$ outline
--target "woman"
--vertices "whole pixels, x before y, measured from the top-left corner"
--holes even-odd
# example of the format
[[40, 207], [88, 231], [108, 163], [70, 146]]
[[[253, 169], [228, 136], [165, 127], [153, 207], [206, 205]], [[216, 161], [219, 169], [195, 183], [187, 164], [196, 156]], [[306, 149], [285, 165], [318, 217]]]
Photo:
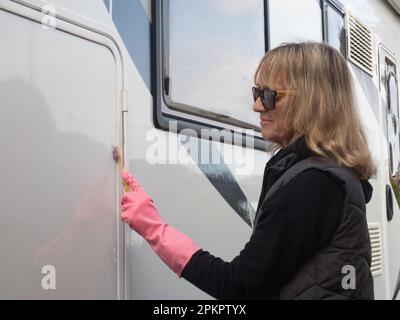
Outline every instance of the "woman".
[[260, 114], [263, 137], [273, 143], [271, 151], [278, 151], [267, 163], [252, 236], [240, 254], [229, 263], [221, 260], [204, 251], [188, 237], [166, 224], [160, 216], [152, 201], [134, 178], [125, 171], [123, 177], [134, 191], [126, 194], [122, 200], [122, 219], [147, 240], [153, 249], [172, 270], [199, 288], [218, 299], [373, 299], [373, 279], [370, 271], [371, 249], [366, 217], [365, 206], [372, 196], [372, 187], [367, 181], [375, 171], [356, 109], [351, 77], [346, 62], [340, 54], [330, 46], [311, 42], [286, 44], [269, 51], [262, 60], [256, 73], [253, 94], [255, 102], [253, 110]]

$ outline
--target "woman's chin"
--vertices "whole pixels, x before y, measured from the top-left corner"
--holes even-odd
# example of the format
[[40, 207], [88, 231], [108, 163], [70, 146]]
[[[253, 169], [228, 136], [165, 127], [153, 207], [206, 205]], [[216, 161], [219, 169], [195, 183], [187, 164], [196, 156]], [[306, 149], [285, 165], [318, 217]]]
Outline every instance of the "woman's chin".
[[264, 139], [269, 141], [271, 142], [275, 142], [273, 141], [274, 139], [274, 135], [270, 132], [272, 131], [268, 129], [270, 128], [267, 128], [263, 127], [261, 133]]

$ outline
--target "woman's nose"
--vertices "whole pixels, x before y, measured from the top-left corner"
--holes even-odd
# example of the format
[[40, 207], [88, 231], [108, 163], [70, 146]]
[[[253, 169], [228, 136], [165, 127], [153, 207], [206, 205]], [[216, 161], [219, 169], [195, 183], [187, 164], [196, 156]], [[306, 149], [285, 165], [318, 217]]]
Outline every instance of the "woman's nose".
[[260, 113], [265, 111], [264, 107], [263, 106], [260, 98], [258, 98], [254, 103], [253, 107], [253, 111], [256, 112]]

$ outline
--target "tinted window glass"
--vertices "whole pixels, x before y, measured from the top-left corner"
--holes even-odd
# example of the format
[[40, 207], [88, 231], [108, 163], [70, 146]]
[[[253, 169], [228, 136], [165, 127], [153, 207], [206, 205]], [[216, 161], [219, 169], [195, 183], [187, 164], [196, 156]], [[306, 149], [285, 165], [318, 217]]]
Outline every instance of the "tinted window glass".
[[345, 37], [344, 20], [342, 14], [335, 9], [329, 5], [326, 5], [326, 42], [339, 51], [344, 55], [346, 51], [346, 44], [345, 46], [346, 41]]
[[251, 90], [253, 83], [253, 77], [259, 62], [265, 53], [264, 22], [264, 0], [171, 0], [166, 2], [166, 29], [164, 46], [166, 61], [165, 70], [169, 79], [168, 104], [174, 108], [194, 114], [207, 115], [212, 118], [212, 113], [228, 116], [250, 124], [259, 125], [259, 118], [252, 110], [253, 104]]

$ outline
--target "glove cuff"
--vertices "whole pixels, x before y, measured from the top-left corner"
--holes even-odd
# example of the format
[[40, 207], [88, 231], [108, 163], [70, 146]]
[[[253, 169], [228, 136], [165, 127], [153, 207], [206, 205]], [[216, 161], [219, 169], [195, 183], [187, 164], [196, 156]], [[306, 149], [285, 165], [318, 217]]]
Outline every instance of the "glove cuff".
[[193, 240], [186, 235], [170, 226], [164, 223], [157, 232], [157, 236], [150, 239], [146, 239], [154, 251], [173, 272], [180, 278], [184, 269], [194, 254], [201, 249]]

